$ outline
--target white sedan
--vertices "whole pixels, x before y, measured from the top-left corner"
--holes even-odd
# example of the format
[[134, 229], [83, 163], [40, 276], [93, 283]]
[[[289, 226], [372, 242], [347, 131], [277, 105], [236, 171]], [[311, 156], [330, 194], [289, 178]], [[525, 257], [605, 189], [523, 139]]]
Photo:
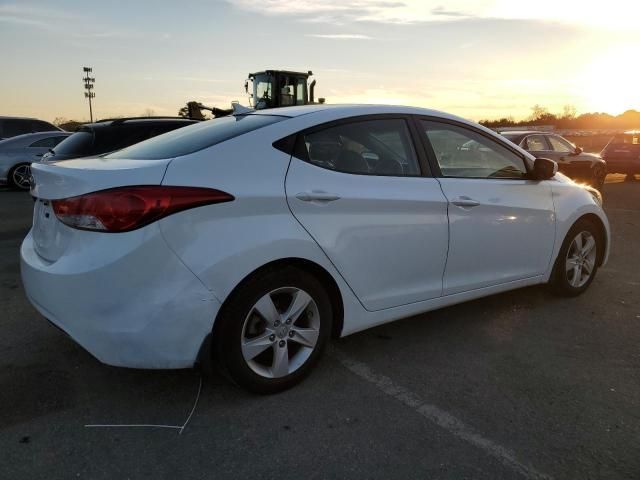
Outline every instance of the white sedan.
[[558, 173], [554, 161], [536, 158], [484, 127], [442, 112], [410, 107], [313, 105], [244, 113], [192, 125], [99, 158], [33, 165], [34, 225], [21, 246], [22, 277], [29, 300], [46, 317], [105, 364], [143, 368], [185, 368], [215, 358], [231, 380], [252, 391], [267, 393], [286, 389], [304, 378], [317, 362], [330, 336], [343, 336], [404, 317], [527, 285], [548, 284], [561, 295], [584, 293], [608, 257], [610, 233], [599, 192], [577, 185]]

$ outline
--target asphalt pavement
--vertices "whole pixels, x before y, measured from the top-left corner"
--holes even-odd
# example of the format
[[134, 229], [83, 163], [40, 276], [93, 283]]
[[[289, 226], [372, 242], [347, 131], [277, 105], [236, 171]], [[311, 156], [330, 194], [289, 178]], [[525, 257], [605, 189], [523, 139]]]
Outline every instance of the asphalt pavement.
[[527, 288], [416, 316], [334, 341], [318, 367], [306, 381], [290, 391], [267, 397], [248, 394], [215, 375], [202, 383], [196, 370], [152, 371], [121, 369], [103, 365], [35, 312], [24, 296], [19, 273], [19, 244], [30, 227], [32, 202], [28, 194], [0, 189], [0, 479], [160, 479], [241, 478], [308, 479], [343, 478], [490, 479], [547, 478], [565, 479], [640, 478], [640, 182], [623, 182], [620, 176], [608, 178], [603, 197], [613, 232], [611, 257], [585, 295], [571, 299], [554, 297], [542, 287]]

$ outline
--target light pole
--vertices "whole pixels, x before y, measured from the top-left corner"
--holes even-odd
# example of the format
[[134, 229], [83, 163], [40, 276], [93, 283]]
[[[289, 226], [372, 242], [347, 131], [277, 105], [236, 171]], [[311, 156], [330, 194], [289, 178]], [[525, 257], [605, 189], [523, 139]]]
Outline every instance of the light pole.
[[83, 78], [84, 84], [84, 88], [86, 91], [84, 92], [85, 98], [88, 98], [90, 111], [90, 120], [93, 124], [92, 104], [91, 99], [95, 97], [95, 92], [93, 92], [94, 85], [95, 79], [94, 77], [89, 77], [89, 75], [92, 71], [92, 67], [83, 67], [83, 72], [85, 73], [85, 77]]

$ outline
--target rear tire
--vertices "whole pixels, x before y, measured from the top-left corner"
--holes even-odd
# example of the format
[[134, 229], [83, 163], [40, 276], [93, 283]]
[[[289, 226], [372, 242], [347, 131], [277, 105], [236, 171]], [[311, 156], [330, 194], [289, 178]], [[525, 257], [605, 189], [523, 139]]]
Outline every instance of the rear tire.
[[572, 226], [564, 240], [553, 269], [549, 283], [550, 290], [556, 294], [570, 297], [579, 295], [586, 291], [596, 275], [602, 244], [601, 232], [593, 222], [586, 219], [582, 219]]
[[26, 191], [30, 190], [30, 177], [31, 173], [30, 168], [30, 164], [25, 163], [15, 165], [9, 172], [8, 175], [8, 182], [10, 187], [19, 190]]
[[277, 270], [266, 270], [258, 273], [239, 287], [225, 304], [216, 321], [213, 334], [214, 354], [223, 373], [234, 383], [254, 393], [269, 394], [286, 390], [303, 380], [310, 372], [321, 356], [332, 330], [333, 313], [330, 299], [321, 283], [313, 275], [294, 267], [287, 267]]

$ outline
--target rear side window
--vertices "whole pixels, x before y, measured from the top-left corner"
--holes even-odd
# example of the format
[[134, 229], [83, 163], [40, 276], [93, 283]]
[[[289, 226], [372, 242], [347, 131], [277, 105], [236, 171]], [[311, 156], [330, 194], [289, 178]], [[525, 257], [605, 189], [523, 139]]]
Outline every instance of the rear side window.
[[31, 120], [10, 119], [3, 122], [3, 137], [7, 138], [28, 133], [32, 133]]
[[640, 132], [636, 134], [631, 134], [617, 135], [609, 142], [613, 145], [640, 145]]
[[38, 148], [53, 148], [65, 138], [64, 136], [56, 136], [54, 137], [49, 137], [41, 139], [29, 145], [29, 147]]
[[303, 135], [306, 159], [311, 163], [321, 167], [346, 173], [366, 175], [405, 176], [415, 176], [421, 174], [407, 125], [404, 119], [380, 119], [357, 121], [338, 125]]
[[206, 121], [169, 132], [105, 156], [104, 158], [143, 160], [148, 160], [170, 158], [187, 155], [238, 136], [283, 120], [289, 117], [265, 115], [253, 115], [230, 116]]
[[59, 130], [51, 124], [50, 123], [39, 120], [34, 120], [36, 121], [32, 121], [32, 128], [33, 132], [37, 132], [54, 131]]

